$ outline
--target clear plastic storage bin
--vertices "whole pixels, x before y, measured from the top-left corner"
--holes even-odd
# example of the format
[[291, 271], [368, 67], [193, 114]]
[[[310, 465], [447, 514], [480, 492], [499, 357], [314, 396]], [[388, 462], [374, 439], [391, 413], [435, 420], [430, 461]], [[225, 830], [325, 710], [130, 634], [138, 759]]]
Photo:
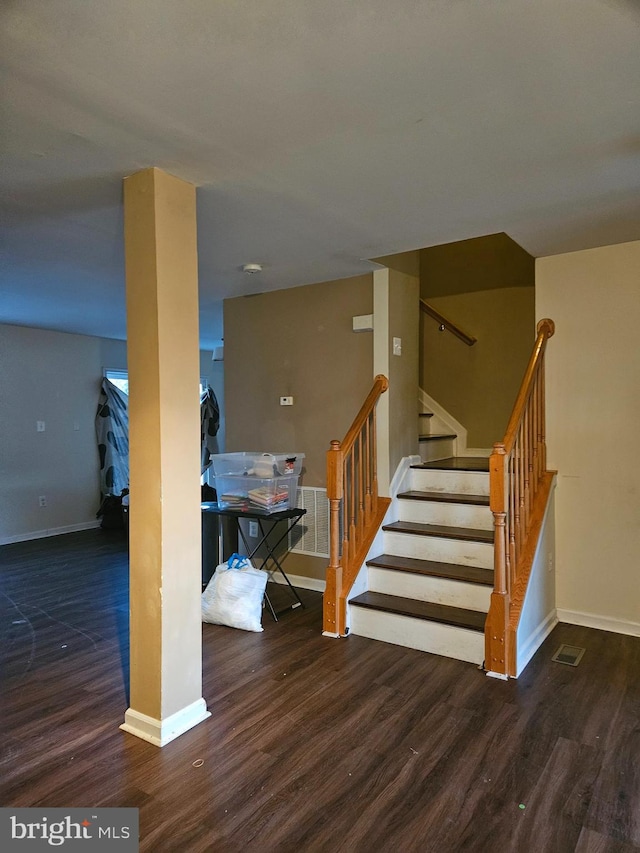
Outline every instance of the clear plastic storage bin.
[[268, 513], [276, 512], [296, 507], [298, 475], [294, 474], [284, 476], [264, 477], [246, 476], [242, 474], [215, 474], [214, 478], [218, 507], [225, 509], [235, 509], [243, 511], [259, 510]]
[[300, 476], [305, 453], [234, 452], [230, 453], [215, 454], [211, 458], [214, 475], [254, 476], [263, 479], [267, 478], [294, 475]]

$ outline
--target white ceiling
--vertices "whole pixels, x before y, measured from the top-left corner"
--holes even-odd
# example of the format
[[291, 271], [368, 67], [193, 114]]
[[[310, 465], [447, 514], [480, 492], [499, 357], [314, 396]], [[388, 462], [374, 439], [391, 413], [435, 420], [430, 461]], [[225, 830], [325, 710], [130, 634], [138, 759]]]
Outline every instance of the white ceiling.
[[[2, 185], [1, 194], [3, 268], [0, 321], [124, 339], [125, 333], [121, 178], [153, 164], [198, 185], [201, 346], [214, 347], [222, 336], [221, 301], [224, 297], [350, 276], [374, 268], [367, 258], [503, 231], [536, 257], [640, 238], [640, 3], [630, 0], [235, 0], [3, 0], [0, 12]], [[239, 270], [246, 261], [262, 263], [264, 273], [250, 277]]]

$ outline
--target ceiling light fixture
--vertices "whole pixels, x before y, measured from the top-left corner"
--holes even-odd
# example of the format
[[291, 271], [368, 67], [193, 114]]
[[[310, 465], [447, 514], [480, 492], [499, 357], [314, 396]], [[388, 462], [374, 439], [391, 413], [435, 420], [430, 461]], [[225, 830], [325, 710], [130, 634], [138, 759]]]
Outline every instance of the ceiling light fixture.
[[252, 274], [258, 273], [262, 271], [262, 265], [255, 263], [246, 263], [242, 268], [245, 273]]

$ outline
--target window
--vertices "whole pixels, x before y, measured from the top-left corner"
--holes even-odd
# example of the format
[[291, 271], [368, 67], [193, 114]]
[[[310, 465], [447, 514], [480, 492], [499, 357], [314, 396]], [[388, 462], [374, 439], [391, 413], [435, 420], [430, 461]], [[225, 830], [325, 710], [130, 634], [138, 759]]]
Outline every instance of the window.
[[128, 396], [128, 372], [125, 370], [114, 370], [104, 368], [104, 377], [110, 381], [123, 393]]
[[[110, 381], [123, 393], [128, 396], [128, 373], [126, 370], [110, 369], [104, 368], [103, 375]], [[201, 378], [200, 381], [199, 392], [201, 397], [207, 388], [207, 382]]]

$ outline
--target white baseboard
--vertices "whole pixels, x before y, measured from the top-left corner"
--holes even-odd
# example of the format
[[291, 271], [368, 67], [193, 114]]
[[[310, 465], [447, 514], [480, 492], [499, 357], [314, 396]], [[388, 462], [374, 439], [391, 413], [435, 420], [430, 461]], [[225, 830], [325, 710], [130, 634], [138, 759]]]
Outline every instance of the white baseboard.
[[640, 623], [623, 620], [594, 614], [562, 609], [557, 609], [558, 620], [561, 622], [617, 633], [635, 636], [640, 636]]
[[558, 617], [557, 612], [554, 608], [545, 618], [529, 635], [522, 643], [518, 640], [517, 647], [516, 678], [522, 673], [535, 653], [558, 623]]
[[119, 728], [157, 746], [162, 747], [209, 717], [212, 713], [207, 710], [206, 701], [202, 698], [163, 720], [159, 720], [129, 708], [125, 713], [125, 721]]
[[67, 533], [75, 532], [90, 529], [94, 529], [100, 527], [100, 520], [93, 521], [47, 529], [33, 531], [6, 537], [0, 537], [0, 545], [10, 544], [38, 539], [51, 537]]
[[[325, 592], [326, 580], [315, 578], [305, 576], [293, 575], [287, 572], [287, 576], [294, 587], [316, 591], [321, 593]], [[286, 585], [286, 582], [277, 569], [270, 575], [270, 580], [279, 584]]]

